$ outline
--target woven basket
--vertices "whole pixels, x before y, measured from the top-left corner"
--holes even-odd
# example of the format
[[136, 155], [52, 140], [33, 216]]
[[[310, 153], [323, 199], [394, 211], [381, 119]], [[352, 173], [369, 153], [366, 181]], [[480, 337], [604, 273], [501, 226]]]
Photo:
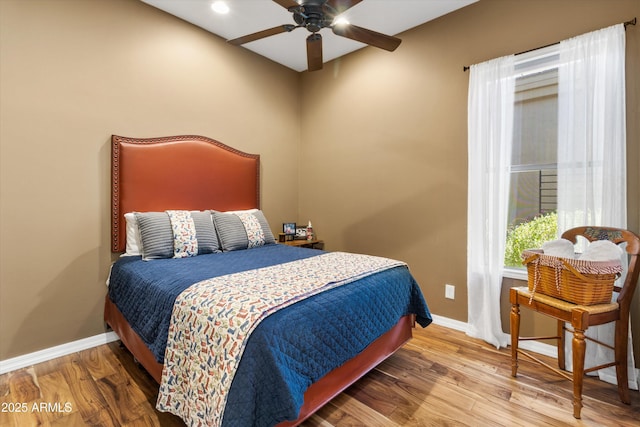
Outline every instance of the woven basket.
[[546, 255], [540, 250], [532, 249], [523, 251], [522, 256], [523, 264], [527, 266], [528, 276], [528, 290], [533, 293], [537, 292], [580, 305], [593, 305], [611, 302], [614, 284], [615, 280], [620, 276], [622, 269], [620, 261], [585, 261], [577, 259], [564, 258]]

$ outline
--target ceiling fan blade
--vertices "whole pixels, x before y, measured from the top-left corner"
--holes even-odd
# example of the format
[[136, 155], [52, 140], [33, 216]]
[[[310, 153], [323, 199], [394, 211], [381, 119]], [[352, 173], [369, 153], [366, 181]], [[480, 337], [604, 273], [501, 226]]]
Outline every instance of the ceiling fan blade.
[[363, 0], [327, 0], [325, 4], [325, 8], [327, 8], [332, 11], [331, 15], [334, 16], [338, 15], [344, 12], [348, 9], [354, 6]]
[[287, 9], [295, 8], [300, 6], [299, 3], [293, 0], [272, 0], [277, 3], [281, 6]]
[[307, 53], [308, 71], [315, 71], [319, 70], [323, 68], [323, 59], [322, 42], [322, 38], [320, 34], [314, 33], [307, 37]]
[[337, 35], [357, 41], [389, 51], [393, 51], [401, 44], [401, 39], [383, 34], [375, 31], [348, 24], [350, 25], [334, 25], [331, 30]]
[[240, 45], [257, 40], [285, 32], [289, 32], [298, 27], [289, 24], [279, 26], [264, 30], [227, 41], [229, 43], [235, 45]]

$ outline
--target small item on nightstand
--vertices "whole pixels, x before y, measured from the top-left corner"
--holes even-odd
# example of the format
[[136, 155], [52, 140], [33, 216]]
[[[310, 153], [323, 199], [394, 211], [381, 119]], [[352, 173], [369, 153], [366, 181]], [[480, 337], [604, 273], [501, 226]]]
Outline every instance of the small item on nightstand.
[[308, 223], [307, 230], [307, 234], [306, 238], [310, 241], [314, 239], [314, 235], [312, 225], [310, 220]]

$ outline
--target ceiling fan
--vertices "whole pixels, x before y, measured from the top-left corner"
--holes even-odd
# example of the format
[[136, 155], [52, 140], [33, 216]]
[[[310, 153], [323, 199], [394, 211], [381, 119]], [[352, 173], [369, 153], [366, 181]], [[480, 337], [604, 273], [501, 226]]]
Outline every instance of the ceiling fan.
[[350, 24], [334, 23], [335, 18], [339, 15], [363, 0], [272, 0], [293, 14], [295, 24], [285, 24], [227, 41], [234, 45], [240, 45], [285, 32], [289, 32], [304, 26], [311, 34], [306, 38], [308, 71], [315, 71], [323, 68], [322, 35], [318, 32], [324, 28], [331, 28], [334, 34], [373, 46], [389, 51], [394, 51], [401, 43], [401, 39]]

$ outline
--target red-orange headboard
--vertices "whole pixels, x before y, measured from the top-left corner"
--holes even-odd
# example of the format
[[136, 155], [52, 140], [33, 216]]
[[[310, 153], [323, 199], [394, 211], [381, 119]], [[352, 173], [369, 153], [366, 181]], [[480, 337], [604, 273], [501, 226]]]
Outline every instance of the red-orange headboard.
[[222, 211], [260, 208], [259, 179], [259, 155], [247, 154], [207, 137], [190, 135], [141, 139], [112, 135], [112, 252], [124, 251], [126, 242], [124, 214], [128, 212], [164, 211], [168, 209], [195, 210], [213, 209]]

